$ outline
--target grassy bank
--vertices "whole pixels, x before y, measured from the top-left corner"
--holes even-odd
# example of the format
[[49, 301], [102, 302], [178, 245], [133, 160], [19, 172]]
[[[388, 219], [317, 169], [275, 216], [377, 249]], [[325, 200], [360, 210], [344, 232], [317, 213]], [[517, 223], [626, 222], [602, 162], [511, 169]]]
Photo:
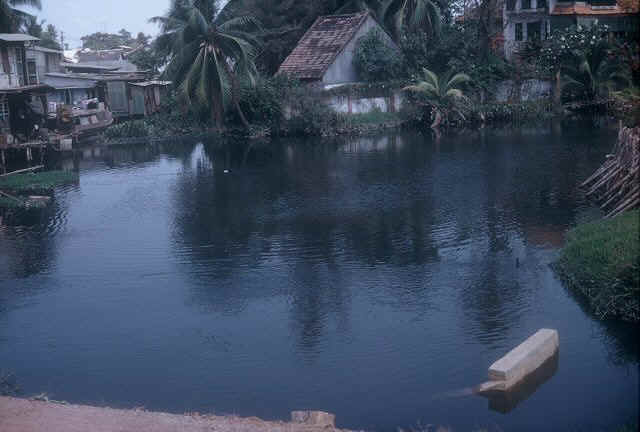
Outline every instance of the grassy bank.
[[598, 221], [580, 226], [568, 233], [566, 245], [555, 267], [558, 273], [566, 283], [570, 289], [584, 296], [593, 310], [600, 319], [613, 318], [635, 322], [640, 322], [640, 282], [639, 227], [640, 211], [635, 210], [610, 219]]

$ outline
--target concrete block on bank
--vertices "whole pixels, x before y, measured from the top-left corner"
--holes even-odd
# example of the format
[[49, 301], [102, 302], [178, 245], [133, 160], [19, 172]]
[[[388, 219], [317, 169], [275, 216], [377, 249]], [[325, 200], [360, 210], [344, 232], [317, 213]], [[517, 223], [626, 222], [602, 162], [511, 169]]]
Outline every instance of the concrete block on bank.
[[557, 330], [547, 329], [541, 329], [522, 343], [512, 350], [506, 355], [491, 365], [489, 369], [489, 376], [492, 390], [507, 391], [540, 367], [557, 352], [559, 345], [559, 339]]
[[298, 423], [313, 426], [331, 428], [335, 428], [335, 415], [326, 412], [320, 411], [291, 411], [291, 419], [293, 423]]

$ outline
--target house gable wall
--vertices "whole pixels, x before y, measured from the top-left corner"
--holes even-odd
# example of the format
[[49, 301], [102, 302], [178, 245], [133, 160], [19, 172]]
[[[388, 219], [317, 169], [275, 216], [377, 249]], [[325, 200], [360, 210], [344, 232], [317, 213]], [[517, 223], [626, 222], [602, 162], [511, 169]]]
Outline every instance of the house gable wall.
[[396, 45], [376, 21], [370, 15], [352, 39], [349, 42], [323, 75], [322, 82], [325, 85], [359, 82], [359, 79], [353, 61], [358, 39], [364, 36], [372, 29], [377, 28], [387, 44], [397, 49]]

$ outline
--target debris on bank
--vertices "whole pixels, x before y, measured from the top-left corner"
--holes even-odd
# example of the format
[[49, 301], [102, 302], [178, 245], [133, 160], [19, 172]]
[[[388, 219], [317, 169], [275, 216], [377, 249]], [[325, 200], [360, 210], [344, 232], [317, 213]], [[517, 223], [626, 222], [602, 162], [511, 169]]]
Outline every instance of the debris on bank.
[[612, 155], [608, 155], [608, 160], [590, 177], [580, 187], [588, 188], [587, 196], [594, 198], [610, 218], [623, 212], [640, 206], [640, 127], [632, 128], [622, 127]]

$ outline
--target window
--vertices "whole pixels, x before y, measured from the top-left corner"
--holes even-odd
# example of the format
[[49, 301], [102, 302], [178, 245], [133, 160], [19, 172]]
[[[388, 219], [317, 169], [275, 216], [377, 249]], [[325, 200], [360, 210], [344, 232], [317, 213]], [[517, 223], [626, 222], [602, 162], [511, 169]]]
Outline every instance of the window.
[[521, 5], [521, 9], [525, 10], [526, 9], [531, 9], [531, 0], [522, 0]]
[[542, 22], [538, 21], [537, 22], [533, 22], [527, 23], [527, 40], [532, 41], [538, 41], [540, 40], [541, 30], [541, 23]]
[[26, 78], [24, 75], [24, 57], [25, 53], [23, 48], [15, 48], [16, 63], [18, 78], [18, 83], [20, 87], [25, 85]]
[[38, 84], [38, 78], [35, 59], [30, 59], [27, 62], [28, 85], [33, 85]]
[[547, 1], [545, 0], [537, 0], [537, 7], [538, 9], [545, 8], [546, 10], [547, 6]]
[[506, 5], [507, 11], [512, 11], [516, 8], [515, 7], [516, 0], [507, 0]]
[[523, 27], [522, 23], [516, 23], [515, 26], [515, 40], [518, 41], [522, 41], [523, 39]]
[[0, 98], [0, 123], [7, 123], [9, 120], [9, 106], [8, 99], [5, 95], [1, 95]]
[[545, 39], [549, 39], [549, 38], [551, 34], [551, 27], [550, 22], [548, 19], [545, 23]]

